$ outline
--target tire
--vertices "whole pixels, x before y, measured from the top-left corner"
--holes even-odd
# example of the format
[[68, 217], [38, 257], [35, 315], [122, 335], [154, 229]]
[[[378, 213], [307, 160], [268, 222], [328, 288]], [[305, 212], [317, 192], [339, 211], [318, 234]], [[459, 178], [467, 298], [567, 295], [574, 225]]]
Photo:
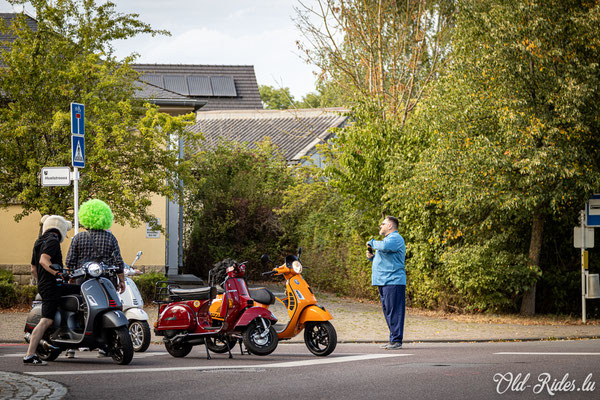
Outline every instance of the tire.
[[227, 336], [226, 339], [222, 336], [214, 337], [205, 337], [205, 344], [209, 350], [215, 353], [219, 353], [220, 354], [225, 353], [232, 349], [236, 345], [237, 339]]
[[36, 353], [41, 360], [46, 361], [54, 361], [60, 355], [61, 351], [60, 349], [53, 350], [51, 349], [45, 349], [43, 345], [39, 344], [37, 348]]
[[193, 346], [190, 344], [186, 343], [182, 343], [178, 345], [174, 345], [169, 342], [165, 342], [165, 345], [166, 349], [171, 356], [178, 358], [182, 358], [188, 355], [191, 351]]
[[124, 326], [112, 330], [111, 335], [111, 340], [109, 344], [109, 352], [114, 362], [120, 365], [126, 365], [130, 363], [133, 358], [134, 352], [130, 334], [128, 329]]
[[249, 324], [243, 335], [243, 340], [244, 344], [250, 353], [261, 356], [264, 356], [272, 353], [276, 349], [278, 342], [278, 336], [273, 326], [269, 326], [268, 332], [265, 338], [261, 337], [265, 330], [261, 322], [257, 320], [255, 320]]
[[304, 333], [304, 340], [306, 345], [310, 352], [317, 356], [326, 356], [332, 353], [336, 347], [337, 341], [337, 335], [334, 327], [328, 320], [323, 322], [315, 322], [307, 324]]
[[151, 334], [150, 327], [147, 321], [132, 320], [129, 324], [129, 333], [131, 337], [133, 348], [135, 352], [143, 352], [147, 350], [150, 344], [151, 338]]

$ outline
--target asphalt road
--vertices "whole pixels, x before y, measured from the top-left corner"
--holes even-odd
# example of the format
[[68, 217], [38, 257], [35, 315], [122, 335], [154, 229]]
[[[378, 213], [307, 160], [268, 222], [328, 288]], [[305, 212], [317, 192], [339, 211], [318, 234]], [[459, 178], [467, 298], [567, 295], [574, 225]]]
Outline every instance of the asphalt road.
[[[571, 341], [510, 342], [496, 343], [409, 343], [400, 351], [385, 351], [376, 344], [339, 344], [332, 355], [322, 358], [311, 355], [303, 344], [281, 344], [273, 354], [264, 357], [241, 355], [237, 347], [232, 359], [213, 353], [213, 360], [206, 360], [204, 346], [198, 346], [185, 358], [172, 358], [161, 345], [152, 345], [146, 353], [137, 353], [129, 366], [117, 366], [109, 359], [98, 359], [95, 352], [78, 352], [75, 359], [67, 359], [63, 356], [43, 367], [24, 366], [21, 361], [25, 345], [0, 345], [0, 368], [15, 381], [21, 379], [35, 390], [36, 380], [66, 387], [68, 399], [208, 399], [400, 399], [533, 399], [600, 399], [600, 340], [577, 340]], [[57, 399], [65, 393], [56, 390]], [[0, 391], [0, 397], [7, 392]]]

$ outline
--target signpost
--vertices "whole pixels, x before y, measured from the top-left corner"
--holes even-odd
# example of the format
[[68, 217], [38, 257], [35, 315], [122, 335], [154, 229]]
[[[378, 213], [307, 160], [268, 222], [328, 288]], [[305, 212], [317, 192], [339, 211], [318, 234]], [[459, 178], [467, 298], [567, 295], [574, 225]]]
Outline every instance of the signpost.
[[72, 135], [71, 139], [72, 143], [72, 165], [74, 168], [73, 174], [74, 190], [74, 220], [75, 234], [79, 233], [78, 208], [78, 189], [79, 173], [78, 168], [85, 168], [85, 107], [83, 104], [71, 103], [71, 131]]
[[69, 186], [71, 181], [71, 172], [69, 167], [43, 167], [41, 174], [41, 182], [42, 186]]

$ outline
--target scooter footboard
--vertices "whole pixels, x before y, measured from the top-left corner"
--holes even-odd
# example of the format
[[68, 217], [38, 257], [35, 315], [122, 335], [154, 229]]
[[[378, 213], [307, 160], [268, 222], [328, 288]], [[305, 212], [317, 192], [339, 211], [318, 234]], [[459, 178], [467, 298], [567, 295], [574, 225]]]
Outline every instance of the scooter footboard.
[[302, 312], [299, 318], [298, 322], [303, 325], [307, 322], [320, 321], [327, 321], [333, 319], [332, 315], [323, 307], [316, 305], [312, 305], [305, 308]]
[[272, 324], [275, 324], [277, 322], [277, 318], [273, 314], [271, 311], [262, 307], [254, 306], [255, 307], [248, 308], [241, 317], [236, 324], [236, 328], [240, 327], [244, 327], [246, 326], [255, 319], [261, 317], [272, 321]]

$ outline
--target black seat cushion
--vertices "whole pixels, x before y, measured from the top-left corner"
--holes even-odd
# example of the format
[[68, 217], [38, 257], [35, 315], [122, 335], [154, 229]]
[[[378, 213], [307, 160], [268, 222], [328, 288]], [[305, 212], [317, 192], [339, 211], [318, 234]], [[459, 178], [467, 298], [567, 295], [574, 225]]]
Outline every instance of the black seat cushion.
[[187, 288], [174, 288], [170, 287], [169, 290], [170, 294], [185, 300], [206, 300], [211, 299], [215, 297], [217, 291], [215, 287], [209, 287]]
[[269, 289], [265, 288], [249, 288], [249, 293], [251, 298], [257, 302], [263, 304], [270, 305], [275, 303], [275, 297]]

